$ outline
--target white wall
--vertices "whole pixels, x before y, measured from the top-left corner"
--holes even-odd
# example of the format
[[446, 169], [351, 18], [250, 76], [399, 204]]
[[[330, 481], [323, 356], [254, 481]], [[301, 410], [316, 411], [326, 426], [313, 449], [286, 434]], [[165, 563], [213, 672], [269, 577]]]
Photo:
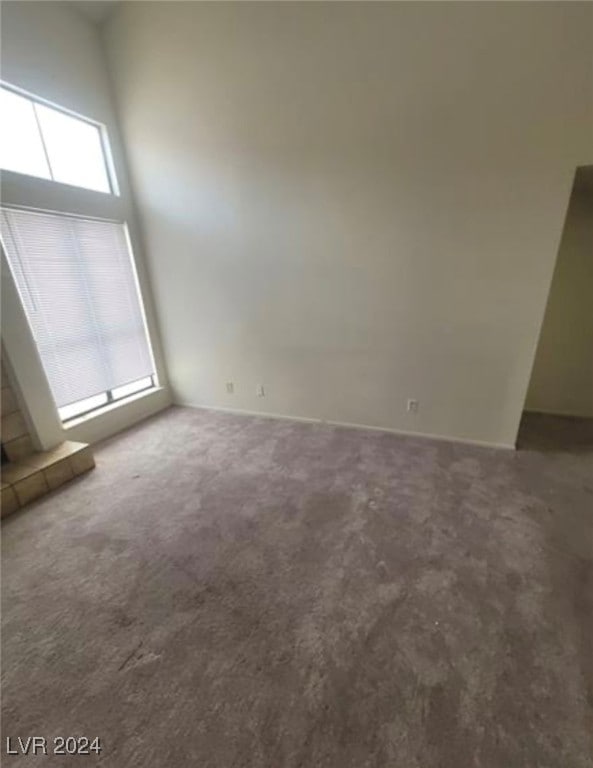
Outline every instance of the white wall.
[[121, 195], [121, 199], [7, 172], [2, 173], [2, 202], [60, 211], [82, 212], [90, 202], [97, 213], [109, 217], [124, 217], [129, 224], [159, 378], [163, 383], [163, 388], [142, 401], [142, 406], [136, 401], [119, 409], [117, 425], [112, 414], [92, 419], [72, 429], [63, 431], [11, 276], [3, 257], [2, 282], [2, 338], [22, 395], [27, 405], [38, 447], [46, 448], [66, 438], [91, 441], [104, 437], [167, 405], [170, 400], [148, 273], [144, 260], [126, 168], [111, 96], [108, 74], [97, 29], [69, 4], [48, 2], [3, 2], [1, 8], [1, 76], [4, 81], [106, 125], [114, 158]]
[[526, 403], [526, 410], [593, 418], [593, 166], [589, 169], [579, 169], [571, 197], [538, 346]]
[[[327, 419], [503, 444], [514, 444], [575, 166], [592, 158], [592, 4], [272, 3], [149, 3], [122, 3], [107, 26], [108, 55], [149, 255], [171, 382], [178, 402]], [[420, 399], [419, 414], [406, 414], [406, 399]], [[256, 384], [266, 384], [266, 398], [256, 398]], [[235, 381], [235, 395], [224, 392], [228, 380]]]

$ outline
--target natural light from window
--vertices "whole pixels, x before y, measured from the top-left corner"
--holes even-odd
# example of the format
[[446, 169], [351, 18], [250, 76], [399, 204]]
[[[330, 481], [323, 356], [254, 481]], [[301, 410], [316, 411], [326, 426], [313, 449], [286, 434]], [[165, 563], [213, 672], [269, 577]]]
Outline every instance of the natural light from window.
[[49, 167], [38, 127], [32, 102], [1, 87], [0, 92], [0, 111], [2, 115], [0, 122], [0, 168], [51, 180]]
[[125, 223], [60, 214], [0, 207], [2, 242], [56, 405], [63, 422], [154, 387], [156, 383], [155, 369]]
[[108, 392], [101, 393], [58, 408], [59, 415], [63, 422], [67, 422], [73, 419], [89, 413], [112, 403], [116, 403], [121, 400], [134, 394], [138, 394], [154, 387], [155, 383], [154, 375], [152, 375], [122, 386], [114, 388]]
[[108, 193], [112, 191], [106, 162], [102, 135], [100, 126], [29, 98], [2, 86], [0, 90], [0, 168], [11, 171], [101, 192]]
[[[4, 174], [3, 200], [0, 209], [0, 237], [3, 254], [7, 260], [60, 418], [64, 423], [155, 389], [157, 379], [125, 214], [125, 206], [119, 194], [108, 152], [108, 139], [105, 127], [46, 102], [44, 98], [26, 94], [17, 87], [0, 83], [0, 170], [26, 175], [29, 180], [14, 187], [9, 173]], [[45, 202], [54, 182], [73, 187], [70, 192], [54, 186], [56, 210], [41, 210], [36, 206], [40, 191]], [[116, 195], [109, 201], [112, 218], [106, 219], [104, 201], [98, 195], [77, 193], [81, 188]], [[9, 199], [14, 188], [18, 193], [16, 201]]]

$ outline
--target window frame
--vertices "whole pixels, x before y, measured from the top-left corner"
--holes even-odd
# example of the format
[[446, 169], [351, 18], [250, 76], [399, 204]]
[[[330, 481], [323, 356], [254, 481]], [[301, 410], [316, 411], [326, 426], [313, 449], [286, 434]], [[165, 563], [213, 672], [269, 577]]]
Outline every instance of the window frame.
[[[30, 101], [33, 107], [36, 123], [50, 175], [50, 179], [10, 169], [4, 169], [0, 167], [0, 173], [11, 173], [31, 179], [36, 179], [47, 183], [63, 185], [77, 190], [81, 189], [95, 194], [121, 196], [107, 129], [105, 124], [43, 98], [31, 93], [0, 78], [0, 87]], [[97, 129], [100, 141], [100, 145], [109, 187], [109, 192], [102, 191], [53, 179], [52, 168], [39, 116], [35, 108], [36, 104], [49, 108], [87, 124]]]
[[[18, 337], [24, 330], [7, 333], [5, 340], [8, 352], [13, 352], [18, 367], [33, 367], [37, 380], [40, 375], [45, 382], [45, 393], [35, 395], [45, 406], [45, 414], [50, 406], [55, 416], [55, 429], [67, 430], [88, 419], [98, 418], [108, 411], [160, 391], [167, 386], [163, 383], [162, 354], [158, 329], [155, 324], [151, 292], [145, 269], [138, 260], [136, 252], [140, 243], [136, 216], [125, 174], [125, 164], [121, 169], [121, 184], [118, 176], [109, 132], [113, 134], [117, 160], [124, 162], [118, 143], [118, 128], [113, 114], [107, 108], [104, 123], [0, 78], [0, 86], [35, 103], [46, 106], [98, 128], [107, 176], [111, 193], [6, 169], [0, 169], [2, 193], [0, 202], [2, 207], [118, 223], [124, 227], [132, 269], [152, 362], [152, 385], [132, 393], [110, 399], [94, 408], [63, 419], [51, 392], [36, 344], [8, 258], [0, 241], [3, 281], [12, 284], [9, 294], [14, 293], [22, 312], [17, 327], [21, 328], [24, 322], [32, 342], [22, 347]], [[43, 420], [43, 433], [50, 434], [49, 425]], [[34, 420], [35, 428], [40, 409], [36, 407]], [[44, 444], [44, 436], [39, 443]]]
[[[95, 396], [106, 395], [106, 401], [94, 407], [64, 418], [60, 414], [60, 409], [69, 406], [58, 406], [52, 395], [52, 400], [61, 424], [66, 428], [73, 422], [99, 412], [108, 407], [119, 404], [159, 388], [160, 382], [152, 339], [143, 295], [138, 274], [131, 235], [128, 221], [109, 217], [85, 215], [78, 213], [72, 213], [63, 210], [57, 211], [10, 204], [0, 200], [0, 209], [10, 209], [98, 221], [121, 225], [126, 242], [134, 285], [137, 295], [149, 352], [152, 363], [152, 373], [148, 376], [141, 378], [150, 378], [151, 383], [145, 387], [131, 393], [114, 397], [112, 388], [99, 393]], [[7, 255], [5, 246], [0, 235], [0, 245], [10, 273], [25, 316], [26, 316], [25, 306], [18, 283], [13, 273], [13, 269]], [[35, 341], [35, 346], [40, 363], [43, 368], [40, 354]], [[27, 317], [27, 324], [34, 340], [33, 330]], [[83, 402], [85, 399], [68, 404], [73, 405], [77, 402]]]
[[[151, 383], [139, 389], [124, 395], [114, 397], [113, 390], [107, 390], [97, 395], [105, 395], [107, 400], [96, 406], [83, 410], [65, 418], [59, 414], [60, 407], [58, 411], [62, 424], [67, 428], [70, 423], [86, 417], [104, 409], [110, 406], [115, 405], [147, 392], [154, 390], [159, 386], [156, 371], [149, 376], [144, 378], [150, 379]], [[130, 382], [131, 385], [136, 382]], [[143, 379], [137, 380], [142, 381]]]

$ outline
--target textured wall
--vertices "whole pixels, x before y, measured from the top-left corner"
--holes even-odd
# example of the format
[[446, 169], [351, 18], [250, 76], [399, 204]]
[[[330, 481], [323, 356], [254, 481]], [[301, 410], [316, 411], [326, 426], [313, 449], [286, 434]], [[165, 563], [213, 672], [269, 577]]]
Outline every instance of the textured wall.
[[[512, 445], [525, 395], [575, 167], [593, 157], [591, 3], [386, 3], [222, 4], [218, 3], [122, 3], [108, 22], [106, 43], [121, 123], [142, 218], [171, 380], [178, 401], [371, 425]], [[417, 415], [405, 412], [408, 397], [421, 401]], [[265, 398], [255, 396], [260, 382], [266, 386]], [[234, 381], [235, 393], [227, 395], [225, 382]]]

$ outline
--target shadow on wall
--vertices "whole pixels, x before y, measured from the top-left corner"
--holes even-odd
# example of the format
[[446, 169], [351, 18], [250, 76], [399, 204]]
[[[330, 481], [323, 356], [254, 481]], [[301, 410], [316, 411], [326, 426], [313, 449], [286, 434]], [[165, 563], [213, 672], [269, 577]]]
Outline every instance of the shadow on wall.
[[593, 165], [577, 168], [568, 208], [554, 274], [539, 340], [525, 406], [526, 411], [560, 415], [593, 418]]

